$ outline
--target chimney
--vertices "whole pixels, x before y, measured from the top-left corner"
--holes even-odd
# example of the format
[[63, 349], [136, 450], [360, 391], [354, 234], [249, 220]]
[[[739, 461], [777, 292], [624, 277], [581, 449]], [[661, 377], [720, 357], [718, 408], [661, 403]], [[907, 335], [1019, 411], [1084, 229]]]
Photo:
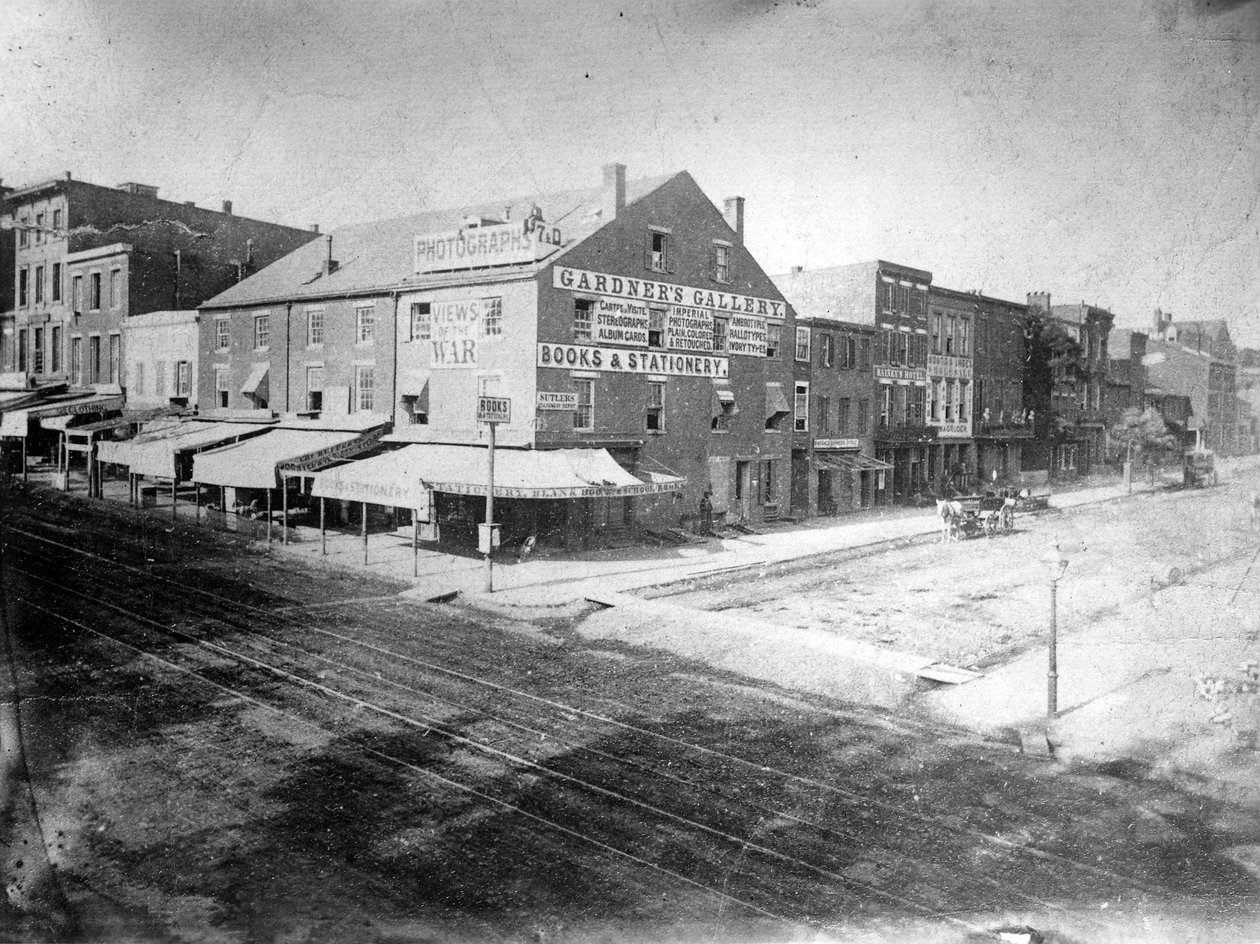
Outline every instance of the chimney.
[[1040, 310], [1048, 314], [1050, 311], [1050, 293], [1046, 292], [1036, 292], [1027, 294], [1027, 308]]
[[337, 270], [338, 264], [333, 257], [333, 236], [330, 234], [325, 236], [326, 246], [326, 254], [323, 271], [324, 276], [330, 274]]
[[744, 236], [744, 205], [745, 201], [743, 197], [737, 196], [725, 199], [723, 205], [723, 214], [728, 224], [734, 232], [737, 240], [742, 243]]
[[626, 165], [617, 163], [612, 163], [603, 166], [603, 179], [602, 218], [606, 222], [616, 218], [625, 206], [625, 183]]
[[195, 207], [195, 201], [184, 201], [183, 205], [186, 207]]
[[507, 222], [511, 220], [511, 216], [512, 208], [510, 205], [505, 205], [502, 213], [503, 221]]
[[72, 180], [72, 175], [70, 171], [65, 171], [64, 174], [65, 180], [68, 181]]
[[800, 265], [794, 265], [790, 267], [790, 274], [795, 275], [801, 274], [804, 270], [804, 266]]
[[233, 205], [231, 200], [222, 200], [222, 211], [224, 214], [231, 215], [233, 211]]
[[309, 225], [310, 231], [317, 234], [319, 233], [319, 223], [313, 223]]
[[254, 261], [254, 241], [252, 238], [248, 238], [246, 242], [246, 247], [245, 264], [248, 266], [252, 266]]

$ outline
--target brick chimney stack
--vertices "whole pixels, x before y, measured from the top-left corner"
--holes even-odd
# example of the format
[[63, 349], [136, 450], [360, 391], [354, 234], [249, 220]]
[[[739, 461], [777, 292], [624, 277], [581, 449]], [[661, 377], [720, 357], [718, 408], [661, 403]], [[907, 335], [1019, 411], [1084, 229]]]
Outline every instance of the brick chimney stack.
[[615, 219], [624, 208], [626, 199], [626, 165], [618, 163], [612, 163], [603, 166], [603, 195], [601, 209], [602, 218], [605, 222]]
[[744, 239], [744, 211], [745, 199], [739, 195], [725, 199], [723, 205], [723, 214], [728, 224], [735, 233], [736, 238], [741, 244]]

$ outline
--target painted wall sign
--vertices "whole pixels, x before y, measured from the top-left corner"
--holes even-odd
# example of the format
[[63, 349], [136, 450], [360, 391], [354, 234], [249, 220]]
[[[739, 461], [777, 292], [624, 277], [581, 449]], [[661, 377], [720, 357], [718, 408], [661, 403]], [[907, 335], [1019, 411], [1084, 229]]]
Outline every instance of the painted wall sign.
[[414, 273], [419, 274], [440, 271], [525, 263], [544, 258], [561, 245], [562, 237], [558, 228], [547, 226], [536, 220], [521, 221], [432, 234], [416, 235], [414, 243]]
[[478, 347], [482, 326], [482, 300], [478, 298], [433, 302], [429, 314], [430, 330], [429, 347], [431, 368], [475, 369], [478, 365]]
[[731, 318], [728, 328], [727, 351], [730, 355], [767, 356], [767, 332], [765, 320], [745, 315], [736, 315]]
[[553, 287], [643, 301], [704, 308], [719, 312], [739, 313], [774, 319], [783, 319], [785, 315], [785, 303], [771, 299], [720, 292], [666, 282], [623, 276], [619, 276], [560, 266], [553, 269]]
[[931, 421], [930, 425], [936, 429], [939, 438], [965, 438], [971, 435], [970, 421], [959, 422], [955, 421]]
[[973, 370], [971, 359], [954, 356], [929, 354], [927, 360], [927, 370], [929, 375], [936, 378], [952, 378], [971, 379]]
[[648, 346], [649, 312], [645, 304], [614, 298], [600, 298], [595, 303], [592, 314], [592, 339], [601, 344], [615, 344], [644, 347]]
[[539, 343], [537, 351], [537, 366], [542, 367], [632, 373], [652, 373], [676, 376], [698, 376], [714, 378], [725, 378], [729, 376], [729, 360], [724, 357], [695, 354], [678, 354], [576, 345]]
[[577, 407], [577, 394], [572, 392], [537, 391], [537, 409], [547, 411], [574, 411]]
[[814, 440], [814, 446], [816, 450], [837, 450], [860, 449], [860, 440], [856, 438], [838, 438], [828, 439], [820, 438]]
[[709, 353], [713, 352], [713, 313], [710, 309], [672, 305], [667, 309], [665, 323], [665, 347], [675, 350]]
[[280, 463], [277, 468], [280, 473], [313, 471], [337, 461], [360, 453], [381, 438], [384, 431], [382, 428], [370, 431], [354, 439], [321, 449]]

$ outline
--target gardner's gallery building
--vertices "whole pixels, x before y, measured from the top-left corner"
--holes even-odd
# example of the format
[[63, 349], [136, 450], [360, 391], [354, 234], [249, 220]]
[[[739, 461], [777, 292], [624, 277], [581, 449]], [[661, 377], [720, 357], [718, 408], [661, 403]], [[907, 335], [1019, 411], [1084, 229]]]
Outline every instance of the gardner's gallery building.
[[622, 164], [605, 166], [602, 186], [416, 215], [347, 228], [294, 252], [201, 307], [202, 408], [260, 409], [322, 417], [344, 413], [378, 413], [395, 425], [390, 441], [408, 446], [407, 471], [433, 492], [425, 532], [443, 543], [467, 535], [484, 517], [488, 431], [475, 417], [479, 395], [511, 400], [510, 419], [496, 427], [496, 513], [508, 544], [528, 533], [569, 545], [622, 536], [632, 528], [663, 529], [696, 519], [707, 492], [717, 520], [758, 522], [786, 512], [790, 502], [794, 318], [783, 297], [743, 245], [743, 198], [728, 199], [721, 213], [686, 173], [628, 181]]

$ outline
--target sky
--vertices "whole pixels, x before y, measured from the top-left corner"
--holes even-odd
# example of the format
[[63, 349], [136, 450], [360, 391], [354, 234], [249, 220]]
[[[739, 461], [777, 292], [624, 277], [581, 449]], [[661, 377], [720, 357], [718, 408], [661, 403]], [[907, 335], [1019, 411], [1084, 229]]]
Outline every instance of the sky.
[[1260, 3], [1236, 0], [1040, 0], [779, 0], [641, 0], [468, 0], [393, 2], [310, 0], [4, 0], [0, 13], [0, 179], [16, 187], [63, 174], [108, 185], [128, 180], [157, 185], [165, 197], [212, 207], [229, 198], [240, 215], [323, 229], [517, 194], [599, 185], [604, 163], [623, 162], [632, 178], [688, 170], [715, 203], [735, 194], [746, 197], [746, 244], [770, 274], [882, 258], [929, 270], [937, 284], [1020, 300], [1031, 290], [1109, 307], [1120, 327], [1146, 327], [1156, 306], [1182, 319], [1227, 318], [1238, 345], [1260, 345]]

